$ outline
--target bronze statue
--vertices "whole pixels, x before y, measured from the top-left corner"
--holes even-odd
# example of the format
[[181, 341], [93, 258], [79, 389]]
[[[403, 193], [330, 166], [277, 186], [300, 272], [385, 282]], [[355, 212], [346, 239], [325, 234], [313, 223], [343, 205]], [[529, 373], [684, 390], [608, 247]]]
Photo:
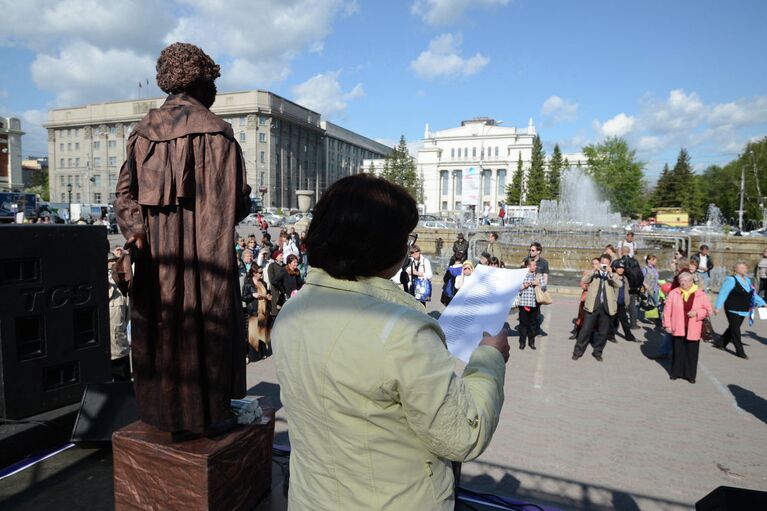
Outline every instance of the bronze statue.
[[250, 201], [243, 157], [230, 125], [209, 110], [216, 96], [215, 79], [220, 76], [220, 67], [197, 46], [176, 42], [163, 50], [157, 62], [157, 84], [168, 96], [161, 108], [151, 110], [134, 128], [127, 142], [127, 158], [120, 171], [114, 207], [122, 233], [136, 248], [135, 272], [132, 284], [132, 345], [135, 389], [141, 420], [174, 435], [176, 439], [225, 431], [235, 424], [229, 400], [245, 396], [244, 322], [232, 241], [235, 225], [249, 213]]

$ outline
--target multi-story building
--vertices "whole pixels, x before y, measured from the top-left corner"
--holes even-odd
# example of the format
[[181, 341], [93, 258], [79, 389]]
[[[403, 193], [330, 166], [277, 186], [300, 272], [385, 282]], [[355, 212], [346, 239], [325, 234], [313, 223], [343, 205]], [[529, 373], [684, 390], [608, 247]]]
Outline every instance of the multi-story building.
[[[459, 127], [433, 132], [426, 126], [423, 145], [417, 152], [417, 167], [424, 180], [424, 197], [425, 209], [429, 212], [461, 210], [472, 206], [481, 209], [486, 203], [494, 208], [506, 195], [505, 190], [521, 156], [525, 173], [529, 167], [534, 139], [536, 132], [531, 120], [526, 128], [504, 127], [494, 120], [486, 117], [463, 121]], [[470, 197], [464, 195], [464, 177], [472, 176], [475, 187]]]
[[[231, 124], [236, 138], [241, 145], [247, 169], [247, 178], [255, 196], [262, 195], [265, 205], [280, 208], [293, 208], [297, 206], [296, 190], [312, 190], [317, 198], [335, 179], [357, 172], [354, 162], [363, 158], [384, 157], [391, 148], [322, 120], [321, 114], [267, 91], [254, 90], [219, 94], [211, 110]], [[67, 185], [72, 184], [72, 201], [76, 203], [109, 203], [113, 201], [120, 166], [126, 158], [125, 145], [133, 127], [150, 109], [161, 106], [165, 98], [155, 98], [95, 104], [49, 111], [48, 133], [51, 201], [67, 201]]]
[[24, 134], [21, 130], [21, 121], [17, 118], [0, 116], [0, 191], [22, 191], [24, 186], [21, 163], [22, 159], [22, 150], [21, 139]]

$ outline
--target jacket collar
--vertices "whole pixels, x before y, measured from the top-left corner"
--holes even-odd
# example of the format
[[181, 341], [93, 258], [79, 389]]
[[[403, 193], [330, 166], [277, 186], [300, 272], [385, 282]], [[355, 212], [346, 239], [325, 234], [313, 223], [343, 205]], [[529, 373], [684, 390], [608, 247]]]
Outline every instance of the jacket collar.
[[403, 291], [402, 287], [390, 280], [377, 277], [361, 277], [355, 281], [336, 279], [320, 268], [310, 268], [307, 275], [305, 285], [323, 287], [362, 294], [376, 298], [380, 300], [404, 306], [420, 312], [425, 313], [424, 306], [411, 295]]

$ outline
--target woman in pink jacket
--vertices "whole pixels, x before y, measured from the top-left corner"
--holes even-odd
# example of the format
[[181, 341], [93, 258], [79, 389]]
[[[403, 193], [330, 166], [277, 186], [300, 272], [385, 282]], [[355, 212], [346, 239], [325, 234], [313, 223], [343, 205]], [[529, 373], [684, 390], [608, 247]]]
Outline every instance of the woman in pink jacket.
[[666, 331], [673, 336], [672, 366], [670, 376], [672, 381], [678, 378], [686, 379], [691, 383], [695, 383], [700, 339], [701, 339], [703, 320], [712, 314], [712, 308], [705, 293], [694, 284], [692, 274], [685, 271], [678, 275], [679, 287], [672, 290], [666, 298], [663, 319], [663, 324]]

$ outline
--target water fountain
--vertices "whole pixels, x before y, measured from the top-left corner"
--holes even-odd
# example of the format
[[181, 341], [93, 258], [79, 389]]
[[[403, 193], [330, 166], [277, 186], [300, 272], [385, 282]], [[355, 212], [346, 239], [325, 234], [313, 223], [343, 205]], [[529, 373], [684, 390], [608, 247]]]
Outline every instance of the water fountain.
[[560, 184], [560, 200], [543, 200], [540, 205], [538, 217], [536, 224], [545, 228], [554, 229], [558, 231], [574, 229], [581, 230], [592, 230], [596, 228], [617, 229], [621, 226], [621, 217], [619, 213], [613, 212], [610, 202], [602, 199], [595, 183], [591, 177], [580, 168], [570, 168], [563, 172]]

